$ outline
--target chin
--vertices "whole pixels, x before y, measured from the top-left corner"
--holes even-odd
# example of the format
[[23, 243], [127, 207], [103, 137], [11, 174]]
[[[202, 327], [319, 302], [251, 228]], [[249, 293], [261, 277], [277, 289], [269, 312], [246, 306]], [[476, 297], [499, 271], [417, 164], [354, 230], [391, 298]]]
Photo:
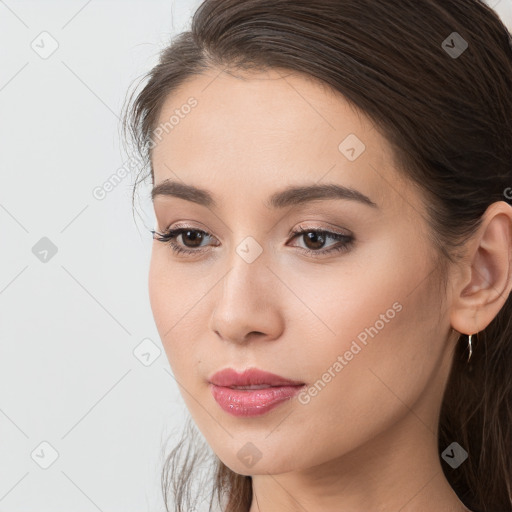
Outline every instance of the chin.
[[242, 439], [246, 436], [237, 436], [237, 440], [233, 440], [233, 446], [232, 450], [226, 451], [227, 446], [225, 444], [220, 451], [215, 450], [216, 454], [225, 465], [234, 472], [241, 475], [248, 476], [271, 474], [281, 474], [290, 472], [301, 468], [300, 460], [297, 459], [297, 445], [286, 447], [279, 443], [278, 437], [273, 441], [278, 441], [278, 446], [269, 446], [270, 442], [260, 441], [250, 441], [251, 436], [247, 436], [247, 440]]

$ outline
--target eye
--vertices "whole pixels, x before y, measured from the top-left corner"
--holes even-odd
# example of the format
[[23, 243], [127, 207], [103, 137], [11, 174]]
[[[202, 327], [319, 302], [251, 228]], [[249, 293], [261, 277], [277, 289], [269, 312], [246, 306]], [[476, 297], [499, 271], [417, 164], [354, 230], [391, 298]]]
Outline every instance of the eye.
[[[306, 248], [300, 248], [307, 254], [316, 257], [336, 252], [345, 252], [349, 250], [354, 241], [354, 237], [351, 235], [344, 234], [321, 229], [304, 228], [302, 225], [296, 230], [292, 231], [293, 238], [302, 238], [305, 242]], [[340, 242], [327, 249], [323, 248], [327, 239], [329, 238]]]
[[[291, 231], [289, 235], [294, 239], [301, 237], [305, 240], [306, 248], [300, 247], [301, 251], [314, 257], [318, 257], [335, 252], [340, 252], [349, 250], [354, 241], [354, 236], [322, 229], [304, 228], [302, 225], [297, 230]], [[197, 254], [206, 251], [201, 244], [205, 239], [214, 237], [210, 233], [188, 226], [167, 230], [163, 233], [159, 233], [155, 231], [151, 231], [154, 239], [169, 244], [172, 251], [176, 254]], [[339, 242], [332, 247], [327, 249], [323, 248], [326, 242], [329, 238]], [[180, 237], [182, 244], [176, 243]]]
[[[195, 229], [191, 227], [182, 227], [171, 230], [167, 230], [162, 234], [155, 231], [151, 231], [154, 239], [169, 244], [172, 251], [176, 253], [195, 254], [203, 251], [201, 250], [197, 250], [203, 240], [207, 237], [212, 237], [212, 235], [202, 230]], [[181, 237], [183, 241], [190, 239], [192, 244], [189, 246], [185, 245], [185, 247], [176, 243], [177, 237]], [[187, 248], [192, 246], [192, 249]]]

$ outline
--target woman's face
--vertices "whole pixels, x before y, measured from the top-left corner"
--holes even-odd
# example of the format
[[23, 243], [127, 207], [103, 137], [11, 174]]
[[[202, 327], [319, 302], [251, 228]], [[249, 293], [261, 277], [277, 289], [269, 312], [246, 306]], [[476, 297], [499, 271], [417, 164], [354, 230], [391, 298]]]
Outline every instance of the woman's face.
[[[420, 192], [398, 176], [388, 144], [371, 123], [342, 98], [303, 76], [275, 71], [246, 73], [243, 79], [217, 71], [194, 77], [168, 98], [161, 111], [153, 155], [156, 230], [187, 228], [170, 241], [193, 254], [173, 252], [169, 242], [154, 240], [149, 279], [150, 300], [158, 331], [188, 410], [213, 450], [229, 468], [241, 474], [276, 474], [318, 466], [368, 446], [388, 443], [394, 432], [410, 448], [427, 437], [435, 448], [438, 411], [454, 347], [449, 342], [450, 320], [435, 280], [436, 271]], [[209, 381], [215, 373], [229, 367], [239, 372], [253, 367], [305, 385], [299, 388], [281, 388], [277, 393], [292, 397], [268, 408], [267, 397], [277, 390], [224, 392], [217, 402]], [[184, 195], [185, 187], [196, 187], [206, 192]]]

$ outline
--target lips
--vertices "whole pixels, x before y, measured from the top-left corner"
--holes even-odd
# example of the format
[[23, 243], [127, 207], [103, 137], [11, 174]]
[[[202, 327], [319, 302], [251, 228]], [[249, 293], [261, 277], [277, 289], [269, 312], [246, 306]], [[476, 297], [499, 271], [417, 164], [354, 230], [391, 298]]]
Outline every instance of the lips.
[[266, 413], [297, 395], [305, 384], [257, 369], [249, 369], [239, 373], [232, 369], [228, 368], [214, 374], [209, 380], [211, 392], [214, 398], [223, 410], [235, 416], [258, 416]]
[[248, 369], [240, 373], [231, 368], [227, 368], [214, 374], [209, 380], [212, 384], [223, 387], [227, 387], [235, 389], [261, 389], [269, 387], [284, 386], [301, 386], [305, 383], [284, 378], [278, 375], [254, 368]]

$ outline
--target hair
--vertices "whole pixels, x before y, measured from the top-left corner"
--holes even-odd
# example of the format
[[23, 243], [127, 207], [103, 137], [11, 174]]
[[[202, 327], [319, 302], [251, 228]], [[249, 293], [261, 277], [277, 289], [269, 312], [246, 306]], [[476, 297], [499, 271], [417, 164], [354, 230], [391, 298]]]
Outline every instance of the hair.
[[[132, 92], [123, 120], [124, 133], [133, 143], [144, 164], [133, 189], [149, 176], [154, 181], [151, 159], [152, 139], [164, 100], [189, 80], [209, 70], [254, 70], [283, 69], [308, 77], [341, 95], [354, 107], [368, 116], [390, 145], [398, 172], [418, 188], [424, 196], [430, 236], [445, 285], [447, 263], [458, 263], [463, 245], [478, 230], [487, 207], [495, 201], [510, 201], [512, 174], [512, 36], [495, 12], [480, 0], [314, 0], [205, 0], [194, 13], [190, 29], [177, 35], [161, 53], [158, 64], [143, 77], [143, 89]], [[512, 512], [512, 303], [509, 295], [500, 311], [485, 329], [478, 333], [470, 365], [466, 364], [467, 336], [460, 333], [440, 411], [438, 444], [439, 454], [455, 440], [470, 454], [467, 460], [454, 470], [443, 463], [443, 472], [461, 501], [474, 512]], [[162, 479], [166, 508], [169, 488], [173, 483], [174, 509], [179, 512], [189, 509], [191, 483], [197, 456], [183, 450], [187, 440], [195, 440], [194, 429], [190, 429], [166, 459]], [[226, 512], [248, 512], [252, 498], [252, 478], [235, 473], [214, 456], [210, 510], [215, 494]], [[456, 31], [469, 45], [461, 55], [450, 55], [443, 45]]]

